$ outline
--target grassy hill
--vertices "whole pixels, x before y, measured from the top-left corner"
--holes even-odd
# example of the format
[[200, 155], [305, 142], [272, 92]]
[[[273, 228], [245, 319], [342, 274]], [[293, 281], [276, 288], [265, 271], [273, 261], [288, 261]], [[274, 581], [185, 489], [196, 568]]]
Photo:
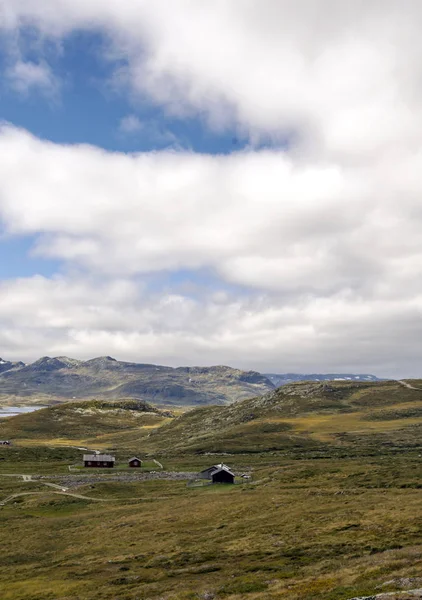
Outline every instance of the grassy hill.
[[142, 401], [95, 401], [69, 402], [0, 421], [0, 438], [20, 440], [25, 444], [75, 443], [103, 447], [126, 447], [135, 451], [141, 442], [146, 452], [183, 455], [187, 453], [202, 454], [209, 452], [250, 453], [277, 451], [299, 455], [306, 451], [314, 456], [332, 454], [370, 454], [379, 446], [395, 451], [405, 448], [419, 448], [422, 440], [422, 391], [407, 388], [397, 382], [332, 382], [324, 383], [304, 382], [287, 385], [261, 396], [240, 401], [227, 406], [209, 406], [183, 410], [164, 411]]
[[[148, 600], [343, 600], [422, 587], [421, 502], [422, 390], [409, 389], [396, 382], [368, 383], [296, 383], [267, 394], [226, 406], [202, 407], [172, 414], [147, 404], [124, 401], [72, 402], [5, 420], [0, 429], [10, 434], [15, 445], [0, 450], [0, 535], [2, 542], [0, 577], [2, 600]], [[114, 451], [122, 460], [138, 452], [169, 477], [160, 479], [160, 474], [142, 475], [122, 470], [98, 474], [68, 471], [68, 464], [81, 459], [81, 452], [71, 446], [88, 445]], [[195, 472], [222, 460], [238, 474], [249, 472], [251, 479], [234, 486], [188, 486], [182, 473]], [[409, 595], [388, 595], [388, 600], [406, 600]], [[32, 474], [32, 481], [24, 481], [16, 473]]]
[[310, 383], [304, 382], [284, 386], [259, 398], [252, 398], [224, 407], [204, 407], [192, 410], [169, 422], [151, 433], [149, 442], [154, 449], [172, 448], [172, 452], [256, 452], [282, 450], [301, 453], [305, 450], [319, 452], [370, 452], [371, 446], [379, 444], [398, 446], [402, 445], [420, 447], [422, 440], [422, 391], [407, 388], [397, 382], [357, 383], [334, 382], [324, 383]]
[[120, 401], [108, 401], [98, 400], [78, 402], [69, 402], [8, 418], [0, 420], [0, 435], [2, 439], [43, 441], [50, 441], [55, 439], [72, 440], [94, 439], [112, 433], [118, 436], [128, 430], [156, 427], [170, 418], [174, 416], [172, 412], [159, 409], [145, 402], [128, 399]]

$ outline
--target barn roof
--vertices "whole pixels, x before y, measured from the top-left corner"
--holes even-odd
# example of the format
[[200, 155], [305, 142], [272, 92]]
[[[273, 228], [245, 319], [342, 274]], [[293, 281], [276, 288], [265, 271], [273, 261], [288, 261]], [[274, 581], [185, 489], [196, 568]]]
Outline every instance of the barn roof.
[[128, 462], [132, 462], [133, 460], [137, 460], [141, 462], [142, 462], [140, 458], [136, 457], [131, 457], [133, 458], [130, 458]]
[[84, 454], [83, 457], [83, 461], [102, 462], [113, 462], [115, 461], [115, 457], [111, 455], [104, 454], [100, 454], [88, 455]]

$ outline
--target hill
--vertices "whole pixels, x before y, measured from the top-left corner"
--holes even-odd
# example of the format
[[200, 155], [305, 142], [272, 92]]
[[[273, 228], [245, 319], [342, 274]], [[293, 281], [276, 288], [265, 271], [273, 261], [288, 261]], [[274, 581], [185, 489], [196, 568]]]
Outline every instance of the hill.
[[[102, 600], [126, 599], [177, 600], [277, 600], [348, 600], [388, 593], [388, 599], [419, 597], [400, 592], [421, 587], [421, 498], [422, 382], [345, 382], [322, 383], [297, 383], [229, 405], [194, 408], [177, 416], [136, 400], [103, 400], [70, 402], [0, 421], [0, 430], [13, 440], [12, 447], [0, 447], [0, 534], [2, 541], [0, 578], [3, 600], [32, 600], [40, 598]], [[237, 474], [236, 485], [202, 485], [186, 481], [202, 469], [223, 460]], [[81, 468], [82, 446], [109, 451], [117, 456], [116, 468], [101, 473]], [[142, 470], [127, 468], [127, 459], [135, 454], [145, 460]]]
[[277, 387], [295, 382], [304, 381], [366, 381], [364, 382], [373, 381], [382, 381], [383, 379], [371, 374], [341, 373], [321, 373], [317, 374], [289, 373], [278, 374], [272, 373], [266, 373], [265, 376]]
[[336, 382], [320, 383], [304, 382], [287, 385], [257, 398], [252, 398], [227, 406], [214, 406], [192, 409], [150, 434], [152, 447], [181, 452], [229, 452], [233, 453], [275, 451], [283, 450], [291, 453], [307, 451], [327, 453], [334, 449], [344, 452], [370, 451], [370, 447], [380, 444], [421, 448], [422, 432], [422, 390], [408, 388], [398, 382]]
[[422, 436], [422, 390], [409, 388], [398, 382], [386, 381], [382, 382], [326, 382], [322, 383], [304, 382], [287, 385], [263, 395], [223, 406], [213, 405], [174, 411], [163, 411], [143, 401], [129, 400], [106, 400], [67, 402], [31, 413], [0, 420], [0, 439], [22, 440], [23, 445], [59, 443], [93, 445], [106, 448], [124, 447], [133, 452], [141, 445], [145, 452], [172, 455], [218, 453], [240, 454], [244, 453], [281, 452], [294, 456], [309, 455], [315, 456], [371, 454], [386, 450], [399, 453], [404, 448], [420, 449]]
[[103, 435], [114, 434], [118, 437], [124, 435], [124, 431], [136, 429], [139, 433], [143, 427], [154, 427], [174, 416], [172, 412], [159, 409], [145, 402], [133, 400], [111, 401], [92, 400], [80, 402], [67, 402], [25, 414], [0, 420], [0, 438], [5, 439], [21, 440], [25, 439], [34, 441], [60, 439], [82, 440], [99, 438]]
[[274, 389], [274, 385], [264, 376], [254, 371], [243, 371], [225, 366], [172, 368], [166, 366], [118, 361], [111, 357], [105, 356], [86, 361], [80, 361], [66, 357], [44, 357], [28, 365], [3, 361], [4, 368], [0, 373], [0, 395], [23, 398], [27, 403], [37, 399], [48, 404], [53, 399], [61, 400], [94, 398], [113, 399], [136, 398], [157, 404], [174, 405], [226, 404], [245, 398], [262, 394]]

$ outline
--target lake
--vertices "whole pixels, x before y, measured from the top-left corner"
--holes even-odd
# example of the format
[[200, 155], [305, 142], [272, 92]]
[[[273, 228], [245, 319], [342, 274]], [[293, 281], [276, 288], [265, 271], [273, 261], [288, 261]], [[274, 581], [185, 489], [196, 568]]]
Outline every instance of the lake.
[[10, 406], [0, 406], [0, 418], [16, 416], [16, 415], [21, 414], [29, 413], [42, 408], [47, 408], [44, 406], [32, 406], [22, 407]]

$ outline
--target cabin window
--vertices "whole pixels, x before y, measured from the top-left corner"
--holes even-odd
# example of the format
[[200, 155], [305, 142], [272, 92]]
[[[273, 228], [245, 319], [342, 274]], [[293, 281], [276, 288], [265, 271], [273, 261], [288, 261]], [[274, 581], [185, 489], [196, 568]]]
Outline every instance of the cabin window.
[[88, 466], [91, 466], [92, 462], [91, 464], [91, 461], [89, 461], [87, 462]]

